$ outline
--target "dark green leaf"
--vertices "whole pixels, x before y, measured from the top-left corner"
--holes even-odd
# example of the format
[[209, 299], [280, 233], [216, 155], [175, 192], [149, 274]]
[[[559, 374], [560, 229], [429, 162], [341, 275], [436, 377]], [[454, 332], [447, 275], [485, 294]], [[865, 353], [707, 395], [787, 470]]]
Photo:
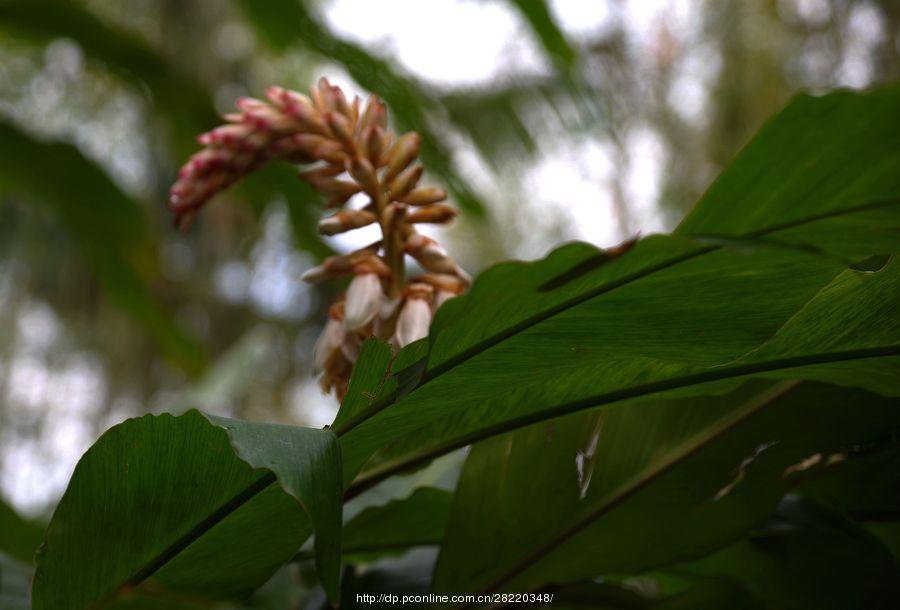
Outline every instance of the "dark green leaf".
[[39, 556], [33, 591], [35, 610], [100, 608], [141, 591], [220, 597], [243, 595], [260, 586], [281, 565], [291, 557], [312, 531], [316, 533], [317, 564], [326, 590], [336, 600], [340, 557], [340, 455], [332, 432], [208, 417], [192, 410], [181, 416], [144, 416], [113, 427], [82, 457], [50, 524]]
[[344, 553], [364, 556], [369, 558], [383, 554], [394, 554], [408, 550], [413, 546], [437, 545], [441, 542], [450, 512], [450, 504], [454, 494], [440, 489], [427, 487], [416, 489], [409, 497], [392, 501], [385, 505], [367, 508], [347, 523], [344, 528]]
[[900, 431], [900, 400], [825, 385], [757, 382], [720, 396], [651, 402], [539, 424], [480, 444], [473, 449], [464, 468], [435, 577], [436, 590], [523, 590], [546, 583], [570, 582], [601, 575], [638, 572], [706, 553], [733, 541], [772, 512], [789, 485], [788, 469], [816, 452], [832, 453]]
[[677, 568], [676, 574], [697, 578], [726, 577], [741, 584], [759, 599], [761, 607], [788, 610], [846, 610], [852, 608], [871, 610], [885, 610], [896, 608], [900, 593], [900, 567], [892, 555], [877, 541], [856, 524], [827, 509], [796, 496], [789, 496], [780, 506], [775, 516], [748, 539], [698, 562]]
[[93, 268], [101, 285], [111, 300], [147, 328], [168, 358], [191, 372], [198, 372], [205, 359], [202, 349], [185, 335], [151, 292], [148, 284], [154, 277], [155, 254], [148, 234], [145, 217], [139, 205], [112, 182], [105, 172], [69, 144], [38, 142], [17, 128], [0, 122], [0, 184], [5, 202], [15, 195], [45, 205], [70, 235], [84, 257]]
[[4, 553], [25, 563], [32, 563], [35, 551], [40, 543], [43, 535], [43, 527], [32, 521], [22, 517], [0, 499], [0, 553]]

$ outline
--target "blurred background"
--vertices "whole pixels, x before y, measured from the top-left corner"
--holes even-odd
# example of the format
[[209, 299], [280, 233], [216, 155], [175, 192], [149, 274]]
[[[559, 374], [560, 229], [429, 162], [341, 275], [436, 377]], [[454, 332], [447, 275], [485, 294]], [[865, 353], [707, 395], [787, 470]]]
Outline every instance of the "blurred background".
[[330, 422], [338, 405], [321, 394], [311, 374], [311, 351], [337, 286], [309, 287], [298, 281], [301, 273], [329, 253], [365, 243], [368, 235], [323, 240], [314, 231], [321, 201], [285, 167], [270, 167], [207, 205], [188, 233], [176, 233], [164, 202], [178, 167], [197, 148], [193, 136], [216, 125], [240, 95], [262, 96], [271, 83], [302, 90], [323, 74], [353, 94], [376, 93], [387, 101], [395, 129], [422, 132], [430, 183], [446, 186], [463, 213], [458, 224], [436, 235], [472, 274], [503, 258], [538, 258], [560, 242], [579, 239], [606, 247], [632, 235], [670, 230], [751, 134], [799, 90], [819, 92], [837, 87], [864, 88], [900, 78], [900, 1], [800, 0], [182, 0], [0, 0], [0, 497], [25, 515], [44, 517], [59, 497], [79, 456], [107, 427], [138, 414], [198, 407], [219, 414], [321, 427]]

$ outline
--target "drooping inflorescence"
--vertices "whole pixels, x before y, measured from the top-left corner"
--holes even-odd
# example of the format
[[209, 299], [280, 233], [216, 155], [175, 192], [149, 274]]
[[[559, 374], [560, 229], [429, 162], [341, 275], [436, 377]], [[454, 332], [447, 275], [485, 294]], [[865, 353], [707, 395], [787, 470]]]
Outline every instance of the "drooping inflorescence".
[[[268, 102], [245, 97], [237, 101], [239, 112], [227, 115], [228, 124], [201, 135], [197, 140], [206, 147], [188, 160], [171, 190], [169, 204], [179, 226], [186, 227], [196, 210], [212, 197], [263, 164], [278, 160], [310, 166], [299, 175], [327, 197], [326, 209], [338, 210], [318, 223], [319, 233], [333, 235], [377, 223], [383, 238], [350, 254], [332, 256], [302, 276], [305, 281], [314, 283], [352, 275], [347, 291], [331, 306], [326, 326], [315, 347], [314, 359], [323, 389], [343, 397], [362, 341], [372, 335], [400, 347], [426, 336], [433, 313], [445, 300], [466, 290], [470, 279], [435, 241], [415, 230], [416, 223], [446, 224], [452, 221], [458, 212], [444, 203], [447, 194], [440, 188], [418, 186], [424, 169], [416, 162], [420, 141], [416, 132], [397, 137], [388, 129], [386, 108], [374, 95], [363, 107], [358, 96], [349, 102], [341, 90], [323, 78], [307, 95], [274, 86], [267, 91]], [[405, 255], [413, 257], [425, 271], [418, 276], [406, 278]], [[356, 194], [362, 194], [366, 204], [351, 209], [347, 204]]]

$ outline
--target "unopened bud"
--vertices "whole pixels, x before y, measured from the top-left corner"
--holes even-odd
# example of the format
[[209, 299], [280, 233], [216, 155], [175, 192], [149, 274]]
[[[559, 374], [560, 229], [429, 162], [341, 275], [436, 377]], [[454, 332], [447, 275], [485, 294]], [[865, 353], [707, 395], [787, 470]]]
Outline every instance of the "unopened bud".
[[360, 185], [354, 182], [350, 182], [334, 178], [322, 177], [317, 177], [309, 180], [310, 184], [317, 190], [322, 193], [342, 200], [341, 204], [346, 201], [361, 190]]
[[352, 261], [353, 271], [356, 275], [369, 273], [377, 275], [380, 277], [390, 277], [392, 274], [390, 267], [385, 263], [383, 259], [373, 252], [365, 249], [361, 249], [349, 255], [348, 258]]
[[309, 283], [318, 283], [322, 281], [347, 275], [353, 272], [354, 266], [354, 262], [351, 257], [338, 255], [327, 258], [321, 265], [312, 268], [303, 273], [301, 277], [302, 280]]
[[377, 125], [366, 126], [363, 132], [363, 148], [366, 156], [375, 167], [379, 166], [387, 143], [387, 139], [383, 130]]
[[339, 113], [345, 116], [350, 115], [350, 107], [343, 92], [339, 87], [330, 85], [330, 83], [323, 87], [320, 83], [320, 88], [323, 101], [326, 107]]
[[418, 134], [414, 132], [406, 133], [396, 141], [387, 154], [387, 166], [383, 178], [385, 182], [389, 182], [408, 166], [418, 154], [420, 145], [420, 138]]
[[414, 223], [422, 223], [443, 224], [451, 222], [458, 214], [458, 210], [449, 206], [440, 204], [436, 204], [425, 207], [420, 207], [413, 210], [407, 215], [407, 222]]
[[319, 233], [326, 235], [334, 235], [372, 224], [376, 221], [376, 216], [371, 212], [364, 210], [346, 210], [338, 213], [319, 221], [318, 226]]
[[372, 95], [369, 98], [361, 120], [362, 127], [378, 127], [385, 130], [387, 126], [387, 113], [384, 105], [376, 96]]
[[391, 203], [386, 207], [384, 212], [385, 224], [389, 231], [392, 231], [400, 221], [404, 219], [407, 213], [407, 206], [403, 204]]
[[430, 284], [436, 291], [441, 291], [450, 292], [456, 294], [460, 294], [465, 291], [467, 284], [464, 280], [455, 274], [429, 273], [410, 279], [412, 281]]
[[353, 152], [355, 149], [355, 143], [353, 135], [353, 128], [348, 119], [343, 115], [336, 112], [328, 112], [325, 116], [328, 127], [334, 135], [341, 143], [348, 152]]
[[221, 146], [227, 148], [237, 148], [240, 143], [248, 136], [252, 133], [252, 126], [245, 124], [230, 124], [218, 127], [197, 137], [198, 143], [204, 146]]
[[345, 305], [344, 326], [349, 330], [356, 330], [368, 324], [378, 312], [383, 293], [380, 279], [373, 273], [365, 273], [354, 277], [347, 290]]
[[423, 166], [418, 164], [409, 167], [401, 172], [390, 182], [389, 187], [392, 200], [401, 200], [403, 196], [413, 190], [421, 177], [423, 172]]
[[423, 206], [444, 201], [447, 197], [446, 191], [439, 188], [427, 187], [413, 190], [401, 198], [401, 201], [414, 206]]
[[355, 157], [347, 163], [346, 168], [348, 172], [359, 184], [366, 193], [370, 195], [373, 199], [379, 197], [379, 193], [380, 187], [378, 179], [372, 164], [366, 159], [361, 157]]

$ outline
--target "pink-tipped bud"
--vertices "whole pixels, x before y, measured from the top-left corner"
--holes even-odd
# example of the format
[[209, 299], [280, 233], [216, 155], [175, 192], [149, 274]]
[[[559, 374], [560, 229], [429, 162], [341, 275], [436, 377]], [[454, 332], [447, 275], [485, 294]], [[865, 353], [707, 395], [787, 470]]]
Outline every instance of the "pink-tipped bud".
[[407, 222], [412, 223], [420, 223], [443, 224], [451, 222], [458, 214], [458, 210], [446, 205], [437, 204], [418, 208], [411, 211], [407, 216]]
[[349, 330], [357, 330], [368, 324], [378, 312], [383, 295], [380, 278], [373, 273], [364, 273], [354, 277], [347, 290], [344, 311], [344, 326]]
[[396, 324], [395, 341], [400, 348], [427, 336], [432, 316], [431, 306], [425, 298], [409, 296], [402, 307]]
[[343, 92], [339, 87], [328, 84], [323, 87], [320, 82], [320, 89], [323, 102], [328, 109], [341, 113], [345, 116], [349, 116], [350, 112], [350, 107]]
[[227, 148], [237, 148], [240, 143], [252, 133], [252, 126], [245, 124], [228, 124], [216, 128], [197, 137], [197, 142], [204, 146], [219, 146]]
[[407, 168], [398, 174], [389, 184], [389, 188], [392, 200], [402, 200], [403, 197], [415, 188], [422, 175], [424, 170], [422, 165], [417, 164]]
[[378, 126], [370, 126], [364, 128], [362, 138], [363, 146], [363, 150], [366, 157], [375, 167], [380, 167], [382, 157], [384, 153], [387, 142], [386, 136], [383, 130]]
[[320, 265], [312, 268], [303, 273], [301, 277], [302, 280], [309, 283], [318, 283], [330, 279], [345, 276], [353, 272], [355, 262], [350, 256], [338, 256], [329, 257]]
[[361, 120], [362, 127], [378, 127], [384, 130], [387, 126], [387, 113], [384, 105], [374, 94], [369, 98]]
[[420, 138], [418, 134], [414, 132], [410, 132], [399, 138], [390, 149], [387, 154], [387, 166], [384, 173], [383, 180], [388, 183], [402, 171], [415, 159], [418, 154], [420, 146]]
[[376, 216], [371, 212], [364, 210], [346, 210], [338, 213], [319, 221], [318, 226], [319, 233], [326, 235], [334, 235], [372, 224], [376, 221]]
[[439, 188], [427, 187], [415, 189], [402, 197], [400, 200], [414, 206], [423, 206], [444, 201], [447, 197], [446, 191]]
[[341, 143], [347, 151], [352, 153], [355, 149], [356, 145], [353, 135], [353, 128], [348, 119], [343, 115], [336, 112], [330, 112], [325, 115], [326, 123], [331, 132]]

